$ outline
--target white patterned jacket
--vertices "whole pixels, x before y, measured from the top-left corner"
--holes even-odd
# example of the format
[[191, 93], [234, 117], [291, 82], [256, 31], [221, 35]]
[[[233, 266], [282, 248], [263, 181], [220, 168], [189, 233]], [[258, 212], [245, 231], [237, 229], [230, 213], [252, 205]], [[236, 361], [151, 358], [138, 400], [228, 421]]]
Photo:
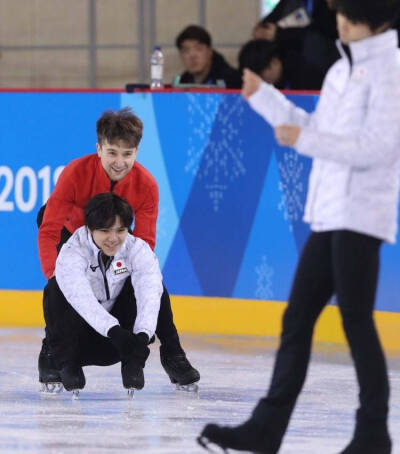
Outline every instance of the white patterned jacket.
[[62, 247], [56, 262], [55, 277], [60, 288], [69, 303], [99, 334], [106, 336], [111, 327], [119, 324], [118, 320], [109, 313], [127, 278], [131, 278], [137, 305], [137, 315], [133, 331], [134, 333], [145, 332], [150, 338], [154, 335], [158, 316], [162, 291], [162, 277], [157, 258], [146, 242], [129, 234], [106, 271], [100, 264], [100, 249], [96, 246], [88, 229], [84, 226], [76, 230], [69, 240]]
[[351, 60], [338, 42], [338, 46], [342, 56], [329, 70], [324, 82], [316, 110], [310, 114], [297, 107], [272, 86], [265, 83], [249, 99], [250, 106], [273, 126], [292, 124], [302, 127], [302, 131], [294, 147], [299, 153], [314, 158], [310, 176], [304, 220], [310, 223], [313, 231], [323, 231], [345, 229], [370, 235], [389, 242], [395, 242], [397, 230], [397, 219], [400, 178], [400, 53], [396, 31], [390, 30], [349, 45]]

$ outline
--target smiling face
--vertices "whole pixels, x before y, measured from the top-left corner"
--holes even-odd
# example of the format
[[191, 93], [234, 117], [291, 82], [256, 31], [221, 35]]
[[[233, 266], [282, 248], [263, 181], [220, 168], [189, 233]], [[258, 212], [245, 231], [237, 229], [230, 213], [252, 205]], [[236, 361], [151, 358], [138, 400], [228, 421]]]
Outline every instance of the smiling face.
[[91, 230], [93, 240], [97, 246], [102, 252], [108, 256], [115, 256], [118, 251], [122, 245], [128, 233], [128, 228], [124, 226], [119, 216], [117, 216], [113, 225], [107, 228], [103, 228]]
[[113, 181], [119, 181], [124, 178], [133, 166], [137, 155], [138, 147], [132, 147], [121, 141], [112, 145], [105, 139], [101, 144], [97, 143], [96, 146], [98, 155], [101, 161], [103, 167], [109, 178]]
[[348, 44], [351, 42], [359, 41], [375, 35], [377, 33], [372, 31], [368, 24], [363, 23], [353, 22], [348, 19], [342, 13], [337, 13], [337, 26], [338, 32], [340, 39], [343, 44]]

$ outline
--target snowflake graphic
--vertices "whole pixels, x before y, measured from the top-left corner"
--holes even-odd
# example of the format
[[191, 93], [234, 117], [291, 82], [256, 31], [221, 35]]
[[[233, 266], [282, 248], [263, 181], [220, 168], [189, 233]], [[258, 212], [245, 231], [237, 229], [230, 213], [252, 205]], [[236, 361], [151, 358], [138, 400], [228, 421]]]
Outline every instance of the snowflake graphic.
[[264, 254], [261, 258], [261, 262], [257, 267], [256, 265], [255, 271], [257, 275], [257, 280], [255, 293], [255, 297], [259, 299], [266, 300], [271, 299], [273, 296], [272, 283], [272, 279], [274, 272], [273, 268], [268, 265], [266, 256]]
[[[188, 93], [188, 109], [189, 123], [191, 132], [187, 154], [188, 156], [188, 160], [184, 170], [194, 175], [197, 173], [202, 154], [211, 132], [214, 121], [220, 102], [220, 97], [212, 94], [198, 94]], [[200, 100], [204, 101], [201, 104]]]
[[[196, 143], [198, 148], [189, 148], [188, 155], [189, 159], [185, 170], [197, 173], [197, 177], [204, 181], [204, 187], [212, 203], [214, 211], [218, 212], [225, 193], [233, 182], [246, 173], [246, 169], [243, 162], [244, 153], [242, 148], [243, 142], [241, 138], [240, 129], [243, 123], [244, 104], [242, 99], [238, 96], [231, 102], [232, 98], [223, 95], [217, 106], [210, 101], [211, 111], [204, 112], [202, 107], [200, 118], [204, 120], [192, 127], [195, 140], [190, 141], [191, 144]], [[190, 105], [189, 114], [195, 111], [198, 117], [199, 103]], [[218, 132], [211, 137], [212, 126], [218, 127]], [[203, 158], [202, 167], [198, 166]], [[202, 148], [198, 147], [199, 143], [203, 144]], [[217, 115], [214, 109], [218, 110]], [[204, 142], [208, 138], [208, 143]], [[207, 100], [205, 106], [207, 108]]]
[[289, 221], [289, 228], [291, 232], [293, 229], [292, 222], [300, 219], [302, 215], [304, 207], [302, 201], [302, 194], [304, 191], [304, 187], [301, 178], [304, 165], [299, 160], [298, 154], [292, 150], [289, 150], [284, 153], [284, 158], [283, 162], [279, 162], [278, 165], [280, 171], [281, 179], [279, 183], [279, 189], [282, 193], [281, 200], [278, 205], [278, 209], [284, 213], [284, 219]]

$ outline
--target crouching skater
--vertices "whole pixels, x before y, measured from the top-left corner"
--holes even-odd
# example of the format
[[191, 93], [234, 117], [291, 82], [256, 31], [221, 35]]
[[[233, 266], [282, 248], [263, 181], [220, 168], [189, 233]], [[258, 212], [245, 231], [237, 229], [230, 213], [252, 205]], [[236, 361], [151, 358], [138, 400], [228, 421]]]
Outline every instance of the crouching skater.
[[64, 388], [77, 394], [85, 385], [85, 378], [82, 367], [89, 365], [107, 366], [120, 362], [123, 386], [128, 389], [128, 394], [132, 395], [134, 389], [142, 389], [144, 385], [143, 369], [149, 353], [148, 343], [155, 333], [162, 291], [162, 278], [157, 258], [146, 242], [127, 233], [133, 222], [133, 211], [125, 200], [113, 193], [101, 193], [90, 199], [85, 208], [85, 225], [77, 229], [70, 239], [63, 246], [56, 261], [55, 276], [49, 280], [48, 289], [44, 298], [44, 312], [48, 333], [48, 340], [62, 383], [43, 384], [43, 391], [57, 392]]

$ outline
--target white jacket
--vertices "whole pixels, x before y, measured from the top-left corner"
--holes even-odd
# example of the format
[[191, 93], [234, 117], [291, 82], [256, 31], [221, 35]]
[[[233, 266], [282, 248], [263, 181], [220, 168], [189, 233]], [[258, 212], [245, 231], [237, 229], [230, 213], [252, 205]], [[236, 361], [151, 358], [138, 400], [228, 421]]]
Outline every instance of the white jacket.
[[63, 245], [57, 259], [55, 273], [56, 280], [66, 299], [77, 312], [101, 335], [106, 336], [109, 329], [114, 326], [119, 324], [118, 320], [109, 313], [122, 289], [126, 279], [130, 277], [134, 289], [137, 307], [137, 315], [133, 331], [134, 333], [145, 332], [150, 338], [154, 335], [158, 316], [162, 291], [162, 277], [157, 258], [146, 242], [129, 234], [106, 271], [104, 278], [100, 261], [100, 250], [94, 243], [91, 235], [87, 228], [83, 226], [76, 230], [70, 239]]
[[346, 229], [370, 235], [394, 243], [397, 231], [397, 218], [400, 177], [400, 56], [396, 31], [390, 30], [381, 34], [350, 44], [352, 64], [339, 43], [338, 47], [343, 57], [333, 65], [326, 76], [317, 108], [311, 115], [295, 106], [271, 85], [263, 83], [257, 92], [250, 97], [249, 104], [273, 126], [292, 124], [300, 126], [302, 131], [294, 147], [300, 153], [314, 158], [310, 177], [304, 220], [310, 223], [313, 231]]

